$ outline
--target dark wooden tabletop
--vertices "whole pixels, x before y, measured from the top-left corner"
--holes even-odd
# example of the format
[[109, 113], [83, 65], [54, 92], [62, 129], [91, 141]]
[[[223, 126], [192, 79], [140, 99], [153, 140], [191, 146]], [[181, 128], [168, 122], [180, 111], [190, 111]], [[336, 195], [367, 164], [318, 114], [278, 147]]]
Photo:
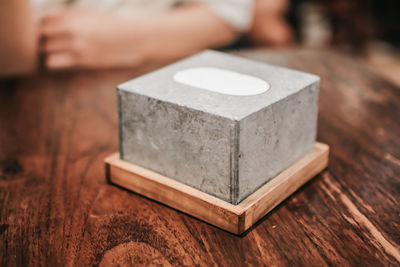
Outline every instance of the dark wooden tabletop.
[[327, 169], [289, 198], [242, 236], [236, 236], [126, 190], [107, 184], [104, 173], [103, 159], [118, 148], [116, 96], [116, 85], [136, 75], [136, 71], [114, 71], [44, 74], [17, 80], [0, 81], [0, 266], [43, 265], [96, 265], [111, 266], [119, 264], [212, 265], [229, 266], [252, 265], [289, 266], [361, 265], [370, 266], [400, 265], [400, 90], [373, 73], [360, 62], [344, 55], [324, 51], [275, 51], [253, 50], [239, 54], [254, 59], [315, 73], [321, 76], [322, 80], [319, 105], [318, 140], [331, 146], [330, 164]]

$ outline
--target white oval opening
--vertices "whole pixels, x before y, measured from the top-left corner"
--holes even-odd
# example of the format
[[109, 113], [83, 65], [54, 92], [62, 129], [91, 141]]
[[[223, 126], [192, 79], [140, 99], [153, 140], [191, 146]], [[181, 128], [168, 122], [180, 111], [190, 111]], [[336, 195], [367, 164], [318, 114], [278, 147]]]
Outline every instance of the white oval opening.
[[211, 67], [200, 67], [196, 68], [192, 68], [183, 70], [176, 72], [173, 78], [177, 82], [187, 85], [223, 94], [241, 96], [247, 96], [260, 94], [266, 92], [270, 87], [268, 83], [261, 79], [256, 77], [227, 70]]

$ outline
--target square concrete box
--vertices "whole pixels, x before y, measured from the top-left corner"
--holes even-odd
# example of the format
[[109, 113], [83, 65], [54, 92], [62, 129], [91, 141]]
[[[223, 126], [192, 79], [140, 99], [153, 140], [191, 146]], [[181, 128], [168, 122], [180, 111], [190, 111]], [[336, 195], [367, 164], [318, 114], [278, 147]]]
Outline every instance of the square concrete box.
[[316, 128], [318, 108], [319, 76], [266, 64], [215, 51], [205, 51], [191, 57], [122, 84], [118, 88], [120, 155], [121, 159], [151, 170], [200, 190], [233, 204], [237, 204], [314, 148], [316, 137]]

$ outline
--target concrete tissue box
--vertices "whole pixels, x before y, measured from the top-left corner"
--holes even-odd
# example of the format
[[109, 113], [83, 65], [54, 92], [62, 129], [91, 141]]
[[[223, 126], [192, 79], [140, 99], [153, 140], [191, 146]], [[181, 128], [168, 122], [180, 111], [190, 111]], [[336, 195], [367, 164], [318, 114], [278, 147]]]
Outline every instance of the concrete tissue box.
[[[120, 85], [117, 90], [119, 115], [120, 160], [156, 175], [160, 175], [169, 181], [174, 180], [187, 191], [189, 187], [235, 206], [262, 187], [285, 170], [316, 149], [315, 143], [318, 108], [319, 77], [311, 74], [265, 64], [215, 51], [205, 51], [198, 54]], [[148, 196], [164, 203], [163, 198]], [[179, 207], [165, 203], [175, 208]]]

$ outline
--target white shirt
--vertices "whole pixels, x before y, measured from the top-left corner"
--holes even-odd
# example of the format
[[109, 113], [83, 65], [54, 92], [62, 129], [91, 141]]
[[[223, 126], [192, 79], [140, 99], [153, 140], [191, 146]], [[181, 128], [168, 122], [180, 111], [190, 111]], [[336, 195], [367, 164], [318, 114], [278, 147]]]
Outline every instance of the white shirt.
[[146, 16], [159, 14], [165, 12], [180, 3], [191, 2], [202, 2], [208, 5], [214, 12], [231, 26], [238, 31], [244, 31], [250, 27], [253, 10], [253, 0], [31, 0], [36, 12], [40, 14], [41, 13], [48, 10], [52, 10], [70, 6], [81, 8], [95, 8], [102, 10], [110, 11], [116, 14], [131, 16]]

